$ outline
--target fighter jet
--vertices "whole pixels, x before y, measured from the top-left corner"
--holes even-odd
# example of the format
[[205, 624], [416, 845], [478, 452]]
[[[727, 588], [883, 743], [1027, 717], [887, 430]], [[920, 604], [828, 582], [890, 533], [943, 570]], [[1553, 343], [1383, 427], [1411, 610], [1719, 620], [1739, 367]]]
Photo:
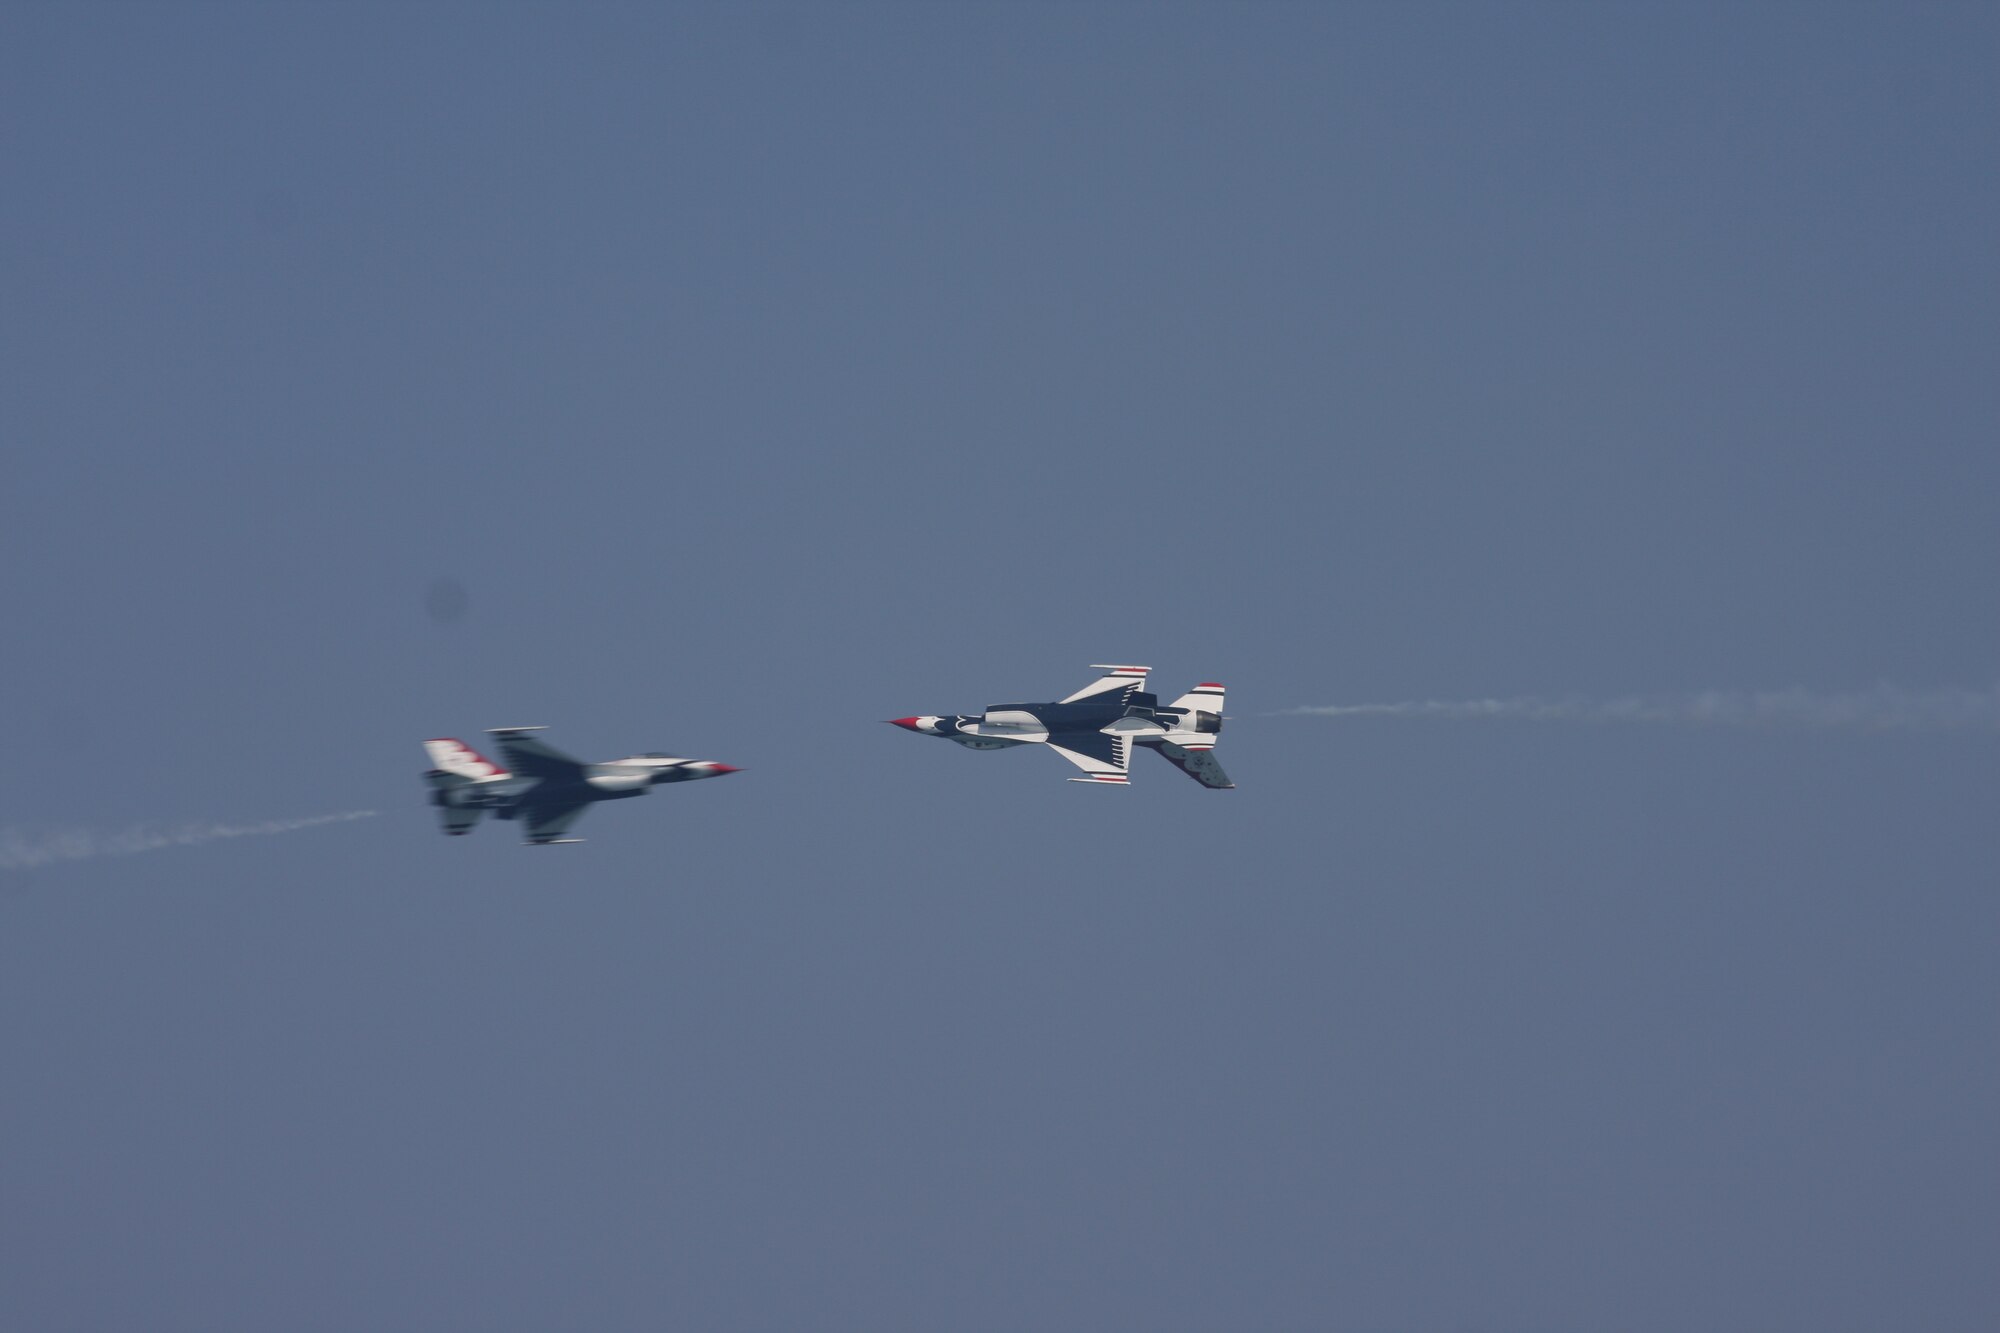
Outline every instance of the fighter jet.
[[1221, 730], [1225, 687], [1216, 683], [1202, 683], [1164, 708], [1145, 688], [1149, 667], [1097, 665], [1096, 669], [1109, 673], [1055, 703], [1016, 703], [992, 705], [981, 715], [929, 715], [892, 719], [890, 723], [921, 734], [946, 738], [974, 750], [994, 750], [1043, 743], [1084, 772], [1068, 780], [1106, 785], [1127, 785], [1133, 744], [1153, 750], [1207, 788], [1234, 788], [1212, 752]]
[[540, 846], [583, 841], [564, 835], [591, 803], [640, 796], [655, 786], [739, 772], [731, 765], [652, 753], [588, 765], [559, 752], [529, 734], [545, 727], [513, 727], [488, 730], [513, 771], [500, 767], [455, 738], [433, 738], [423, 743], [434, 767], [424, 774], [447, 835], [466, 835], [489, 810], [500, 820], [521, 822], [525, 845]]

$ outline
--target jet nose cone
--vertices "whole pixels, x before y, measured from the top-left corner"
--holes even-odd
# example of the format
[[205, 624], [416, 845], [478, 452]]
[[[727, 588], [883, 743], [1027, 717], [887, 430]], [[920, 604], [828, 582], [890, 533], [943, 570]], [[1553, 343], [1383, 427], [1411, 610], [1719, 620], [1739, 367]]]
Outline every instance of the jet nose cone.
[[711, 776], [717, 776], [742, 771], [739, 767], [711, 761], [707, 766]]
[[904, 718], [887, 720], [887, 724], [894, 725], [913, 731], [919, 730], [919, 719], [913, 716]]

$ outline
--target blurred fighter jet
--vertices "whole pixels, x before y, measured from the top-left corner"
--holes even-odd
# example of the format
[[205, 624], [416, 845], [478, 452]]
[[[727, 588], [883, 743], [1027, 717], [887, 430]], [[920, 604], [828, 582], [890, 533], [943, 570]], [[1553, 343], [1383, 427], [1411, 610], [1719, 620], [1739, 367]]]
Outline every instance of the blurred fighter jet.
[[521, 820], [525, 845], [548, 845], [583, 841], [563, 836], [591, 803], [640, 796], [656, 785], [713, 777], [739, 770], [729, 765], [652, 753], [588, 765], [555, 750], [527, 733], [547, 729], [538, 726], [490, 729], [512, 772], [499, 766], [456, 739], [438, 738], [423, 742], [434, 767], [424, 774], [446, 833], [458, 836], [469, 832], [489, 809], [500, 821]]
[[1234, 787], [1212, 753], [1222, 727], [1223, 685], [1205, 682], [1164, 708], [1146, 690], [1147, 666], [1097, 666], [1109, 674], [1055, 703], [1016, 703], [990, 706], [982, 715], [924, 715], [891, 720], [892, 724], [918, 733], [946, 738], [972, 749], [989, 750], [1034, 743], [1045, 744], [1085, 773], [1068, 780], [1126, 786], [1132, 745], [1150, 748], [1206, 787], [1225, 789]]

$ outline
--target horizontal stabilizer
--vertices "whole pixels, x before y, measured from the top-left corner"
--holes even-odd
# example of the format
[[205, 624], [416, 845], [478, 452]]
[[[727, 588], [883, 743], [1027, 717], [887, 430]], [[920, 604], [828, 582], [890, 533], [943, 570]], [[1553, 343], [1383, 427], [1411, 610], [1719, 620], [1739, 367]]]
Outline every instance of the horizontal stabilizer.
[[483, 807], [475, 806], [469, 807], [441, 806], [440, 811], [442, 829], [447, 835], [460, 836], [467, 834], [477, 825], [484, 812]]
[[1225, 691], [1222, 684], [1211, 682], [1198, 685], [1194, 689], [1174, 700], [1170, 707], [1187, 713], [1206, 712], [1220, 717], [1224, 713]]

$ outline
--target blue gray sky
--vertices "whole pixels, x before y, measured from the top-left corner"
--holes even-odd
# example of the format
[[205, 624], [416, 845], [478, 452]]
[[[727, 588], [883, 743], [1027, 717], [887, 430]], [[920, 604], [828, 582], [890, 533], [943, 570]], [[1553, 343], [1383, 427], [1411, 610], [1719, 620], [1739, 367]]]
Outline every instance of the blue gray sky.
[[[1979, 5], [54, 6], [0, 10], [0, 686], [9, 705], [0, 822], [20, 840], [380, 815], [0, 872], [0, 1326], [57, 1330], [797, 1329], [1976, 1330], [2000, 1320], [1998, 742], [1990, 726], [1907, 730], [1282, 710], [1409, 701], [1995, 689], [2000, 18]], [[1232, 793], [1209, 793], [1143, 754], [1130, 790], [1076, 787], [1045, 753], [970, 754], [878, 721], [1068, 692], [1096, 661], [1150, 663], [1163, 690], [1227, 682]], [[530, 722], [586, 758], [668, 749], [747, 771], [588, 815], [579, 847], [524, 851], [497, 829], [448, 841], [422, 803], [420, 739]], [[426, 614], [439, 579], [466, 590], [462, 617]]]

